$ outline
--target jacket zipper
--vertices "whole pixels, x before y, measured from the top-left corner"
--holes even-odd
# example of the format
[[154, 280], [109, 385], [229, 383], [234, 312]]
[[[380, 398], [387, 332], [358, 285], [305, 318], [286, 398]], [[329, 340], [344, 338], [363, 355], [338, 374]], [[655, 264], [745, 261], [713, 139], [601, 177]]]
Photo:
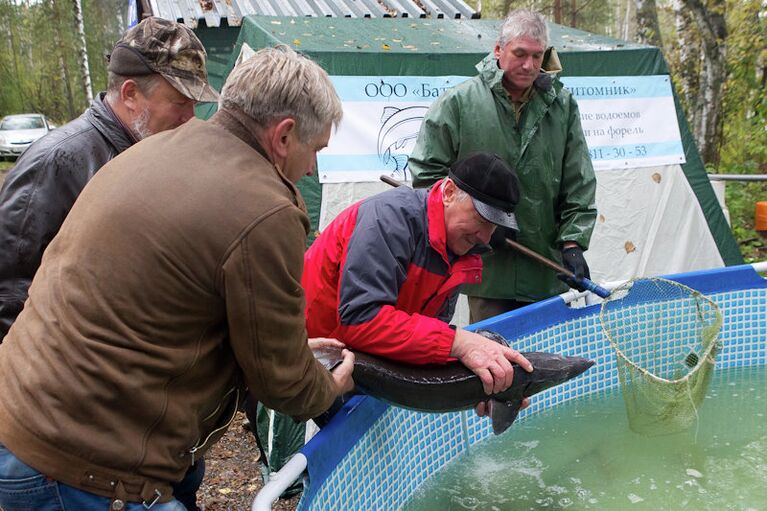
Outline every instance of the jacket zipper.
[[[193, 465], [195, 461], [195, 453], [206, 446], [211, 437], [215, 435], [219, 432], [228, 428], [235, 418], [238, 409], [239, 397], [239, 389], [235, 388], [226, 393], [224, 397], [232, 392], [235, 392], [235, 403], [233, 411], [228, 420], [221, 426], [208, 433], [204, 440], [187, 451], [191, 456], [191, 464]], [[204, 419], [212, 417], [218, 410], [221, 406], [220, 402], [216, 409]]]

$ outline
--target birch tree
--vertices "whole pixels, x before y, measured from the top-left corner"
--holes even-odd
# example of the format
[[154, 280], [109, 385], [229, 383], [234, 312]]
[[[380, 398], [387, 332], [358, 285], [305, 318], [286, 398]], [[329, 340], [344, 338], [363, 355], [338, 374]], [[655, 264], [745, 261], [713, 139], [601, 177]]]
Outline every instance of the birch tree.
[[89, 66], [82, 9], [81, 0], [72, 0], [74, 20], [78, 43], [78, 50], [80, 73], [80, 77], [88, 106], [93, 100], [93, 94]]
[[[726, 47], [727, 31], [725, 20], [725, 0], [708, 0], [705, 4], [700, 0], [677, 0], [675, 4], [675, 14], [677, 18], [677, 34], [680, 40], [680, 51], [685, 52], [685, 45], [681, 42], [693, 40], [694, 36], [688, 32], [694, 27], [700, 42], [700, 79], [697, 92], [687, 88], [688, 114], [692, 127], [693, 134], [704, 162], [714, 165], [718, 163], [722, 137], [722, 106], [725, 82], [727, 77]], [[687, 64], [680, 61], [683, 67]]]

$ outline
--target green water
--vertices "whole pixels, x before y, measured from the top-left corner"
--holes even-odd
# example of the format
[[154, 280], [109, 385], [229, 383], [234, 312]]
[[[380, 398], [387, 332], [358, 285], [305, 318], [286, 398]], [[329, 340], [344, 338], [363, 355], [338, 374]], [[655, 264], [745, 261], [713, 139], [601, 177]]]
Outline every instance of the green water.
[[641, 436], [629, 430], [625, 410], [619, 389], [569, 402], [514, 425], [504, 434], [482, 442], [427, 481], [401, 509], [411, 511], [443, 511], [592, 510], [715, 511], [732, 510], [767, 511], [767, 372], [764, 367], [724, 370], [716, 373], [701, 409], [699, 422], [687, 432], [652, 438]]

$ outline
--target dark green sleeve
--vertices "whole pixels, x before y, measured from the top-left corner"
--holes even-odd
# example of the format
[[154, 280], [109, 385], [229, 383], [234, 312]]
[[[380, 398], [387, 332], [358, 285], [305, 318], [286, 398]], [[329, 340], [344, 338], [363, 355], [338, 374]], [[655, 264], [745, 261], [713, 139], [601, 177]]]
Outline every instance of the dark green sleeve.
[[582, 249], [587, 250], [596, 219], [597, 212], [595, 203], [596, 179], [581, 125], [578, 106], [575, 100], [569, 95], [569, 103], [568, 130], [562, 172], [562, 190], [559, 203], [560, 208], [559, 235], [558, 240], [560, 244], [566, 241], [576, 241]]
[[411, 173], [414, 187], [428, 187], [447, 175], [449, 166], [455, 161], [459, 150], [459, 139], [460, 123], [459, 110], [457, 104], [450, 93], [446, 93], [430, 107], [423, 121], [415, 147], [408, 161], [408, 167]]

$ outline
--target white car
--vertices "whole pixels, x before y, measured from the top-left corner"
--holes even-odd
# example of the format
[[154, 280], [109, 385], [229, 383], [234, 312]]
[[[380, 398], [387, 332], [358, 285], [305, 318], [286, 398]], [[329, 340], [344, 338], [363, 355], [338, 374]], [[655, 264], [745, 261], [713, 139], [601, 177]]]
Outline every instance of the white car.
[[14, 159], [21, 155], [31, 143], [48, 133], [54, 127], [43, 114], [17, 114], [3, 117], [0, 121], [0, 159], [4, 159], [7, 157]]

